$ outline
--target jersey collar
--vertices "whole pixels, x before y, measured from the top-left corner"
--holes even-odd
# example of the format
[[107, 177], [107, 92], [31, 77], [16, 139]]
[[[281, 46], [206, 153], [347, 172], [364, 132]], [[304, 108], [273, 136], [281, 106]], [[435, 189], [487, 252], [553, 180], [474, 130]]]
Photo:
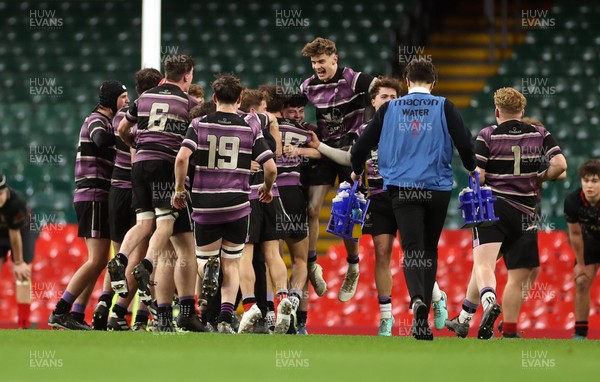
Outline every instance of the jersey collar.
[[411, 87], [413, 88], [409, 89], [408, 94], [415, 93], [426, 93], [430, 94], [431, 93], [429, 89], [422, 87]]

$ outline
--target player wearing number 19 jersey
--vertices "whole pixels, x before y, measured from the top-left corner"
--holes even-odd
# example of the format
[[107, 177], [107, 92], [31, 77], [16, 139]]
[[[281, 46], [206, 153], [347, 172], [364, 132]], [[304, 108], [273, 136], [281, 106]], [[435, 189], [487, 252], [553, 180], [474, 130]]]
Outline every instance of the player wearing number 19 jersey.
[[[554, 139], [544, 127], [525, 124], [521, 121], [526, 103], [525, 97], [514, 88], [501, 88], [494, 93], [495, 114], [498, 125], [489, 126], [481, 130], [477, 138], [475, 148], [481, 183], [491, 187], [493, 195], [497, 198], [495, 205], [495, 213], [500, 220], [490, 226], [473, 228], [473, 270], [460, 316], [446, 322], [447, 327], [461, 337], [465, 337], [468, 333], [470, 321], [478, 306], [477, 302], [481, 300], [484, 310], [478, 334], [479, 339], [488, 339], [492, 336], [494, 323], [502, 310], [496, 302], [496, 282], [494, 271], [498, 253], [507, 253], [520, 238], [529, 233], [523, 222], [532, 221], [537, 202], [536, 190], [544, 181], [555, 180], [566, 170], [566, 161]], [[550, 161], [547, 170], [537, 173], [543, 160]]]
[[196, 157], [196, 168], [191, 195], [196, 234], [196, 255], [207, 257], [220, 256], [223, 273], [221, 312], [218, 321], [218, 331], [222, 333], [234, 333], [231, 323], [235, 300], [239, 287], [239, 260], [248, 235], [248, 219], [251, 209], [248, 197], [250, 193], [250, 167], [252, 159], [262, 165], [265, 173], [265, 182], [258, 190], [260, 200], [269, 203], [272, 199], [271, 189], [276, 176], [276, 167], [273, 159], [273, 152], [267, 147], [260, 129], [247, 123], [245, 119], [237, 114], [241, 99], [242, 84], [236, 77], [229, 75], [222, 75], [211, 84], [214, 91], [217, 105], [217, 112], [192, 121], [177, 157], [175, 170], [176, 182], [176, 193], [173, 200], [175, 206], [182, 209], [188, 196], [183, 189], [184, 180], [190, 156], [195, 153]]

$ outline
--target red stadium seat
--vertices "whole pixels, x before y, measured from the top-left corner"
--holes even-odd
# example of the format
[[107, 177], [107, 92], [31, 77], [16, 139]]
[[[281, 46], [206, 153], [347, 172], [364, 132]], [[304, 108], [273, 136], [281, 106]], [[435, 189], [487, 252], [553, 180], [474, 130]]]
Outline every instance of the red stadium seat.
[[[543, 233], [540, 238], [541, 271], [520, 312], [519, 330], [537, 329], [544, 330], [572, 328], [574, 285], [572, 274], [572, 261], [565, 245], [565, 234]], [[370, 246], [371, 236], [364, 236], [360, 241], [361, 255], [361, 274], [355, 297], [350, 303], [344, 304], [337, 301], [337, 294], [347, 267], [345, 250], [342, 244], [332, 247], [325, 258], [319, 261], [325, 270], [329, 290], [326, 296], [319, 298], [311, 293], [311, 322], [324, 319], [328, 324], [353, 325], [378, 325], [379, 313], [374, 276], [375, 255]], [[451, 318], [460, 312], [472, 268], [472, 253], [469, 230], [444, 231], [440, 240], [437, 282], [447, 294], [449, 299], [448, 307]], [[402, 252], [397, 244], [391, 261], [393, 278], [392, 296], [393, 300], [393, 313], [396, 319], [395, 331], [404, 331], [404, 335], [410, 335], [410, 324], [412, 320], [412, 314], [408, 306], [410, 300], [400, 262]], [[499, 262], [496, 269], [497, 291], [500, 303], [507, 276], [507, 270], [503, 262]], [[597, 302], [600, 309], [600, 288], [595, 288], [592, 297], [592, 311]], [[481, 319], [481, 308], [472, 321], [471, 328], [477, 327]]]

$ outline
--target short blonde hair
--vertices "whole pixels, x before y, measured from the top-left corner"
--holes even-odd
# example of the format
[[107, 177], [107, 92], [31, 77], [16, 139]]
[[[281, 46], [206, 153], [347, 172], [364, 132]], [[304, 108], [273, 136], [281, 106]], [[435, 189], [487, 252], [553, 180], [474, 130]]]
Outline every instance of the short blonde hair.
[[520, 113], [524, 110], [527, 103], [526, 98], [520, 92], [513, 88], [505, 87], [497, 90], [494, 94], [494, 103], [497, 108], [501, 111], [508, 114], [512, 115], [516, 115]]
[[265, 93], [259, 90], [253, 89], [245, 89], [242, 93], [242, 99], [240, 109], [245, 112], [250, 112], [250, 108], [259, 108], [263, 100], [267, 101]]

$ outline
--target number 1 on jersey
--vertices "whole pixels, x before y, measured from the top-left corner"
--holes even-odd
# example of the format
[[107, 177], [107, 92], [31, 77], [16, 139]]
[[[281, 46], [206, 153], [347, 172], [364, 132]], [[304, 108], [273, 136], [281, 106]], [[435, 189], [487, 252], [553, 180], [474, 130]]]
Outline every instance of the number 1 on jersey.
[[520, 165], [521, 163], [521, 147], [519, 146], [511, 146], [511, 149], [513, 153], [514, 157], [514, 166], [513, 175], [520, 175], [521, 173]]

